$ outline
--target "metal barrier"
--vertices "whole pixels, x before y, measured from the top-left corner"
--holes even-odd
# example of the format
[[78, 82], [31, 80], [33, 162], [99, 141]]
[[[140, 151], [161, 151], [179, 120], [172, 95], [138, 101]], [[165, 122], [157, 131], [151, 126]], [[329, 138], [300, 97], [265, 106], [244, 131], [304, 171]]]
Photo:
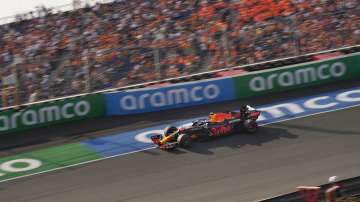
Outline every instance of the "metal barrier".
[[[336, 182], [343, 186], [343, 190], [344, 194], [348, 196], [360, 193], [360, 176], [352, 178], [343, 180]], [[302, 195], [298, 192], [291, 192], [293, 193], [288, 193], [283, 195], [277, 196], [271, 198], [265, 199], [258, 201], [254, 201], [257, 202], [295, 202], [304, 201]], [[321, 190], [319, 200], [321, 202], [325, 201], [325, 190], [330, 187], [330, 184], [324, 184], [320, 186]]]

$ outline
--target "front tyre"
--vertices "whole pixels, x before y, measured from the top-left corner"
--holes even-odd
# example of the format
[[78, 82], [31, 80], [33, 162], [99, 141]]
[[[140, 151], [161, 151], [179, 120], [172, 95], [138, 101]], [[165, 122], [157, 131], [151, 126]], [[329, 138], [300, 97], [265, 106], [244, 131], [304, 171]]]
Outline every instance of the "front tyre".
[[182, 134], [178, 136], [177, 141], [180, 147], [187, 148], [191, 146], [192, 140], [190, 136], [188, 135]]

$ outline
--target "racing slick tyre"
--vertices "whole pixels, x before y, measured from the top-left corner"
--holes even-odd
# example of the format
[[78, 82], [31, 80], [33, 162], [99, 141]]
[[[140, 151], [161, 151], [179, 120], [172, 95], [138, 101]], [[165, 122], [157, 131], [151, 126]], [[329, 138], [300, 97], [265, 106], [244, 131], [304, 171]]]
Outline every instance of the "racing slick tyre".
[[174, 132], [178, 131], [178, 128], [174, 126], [167, 126], [164, 130], [164, 136], [166, 137], [174, 133]]
[[178, 136], [177, 141], [180, 147], [186, 148], [190, 147], [190, 146], [192, 142], [192, 140], [190, 136], [183, 134], [182, 134]]
[[256, 132], [257, 132], [258, 128], [258, 124], [254, 121], [248, 120], [249, 121], [245, 121], [244, 125], [247, 132], [252, 134]]

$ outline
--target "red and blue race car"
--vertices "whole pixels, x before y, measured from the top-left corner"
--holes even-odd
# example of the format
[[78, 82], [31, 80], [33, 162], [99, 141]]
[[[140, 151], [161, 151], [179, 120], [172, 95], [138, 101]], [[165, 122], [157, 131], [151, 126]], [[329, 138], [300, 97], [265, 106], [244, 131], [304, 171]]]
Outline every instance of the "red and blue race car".
[[236, 133], [243, 131], [250, 133], [254, 133], [258, 130], [258, 125], [256, 121], [260, 115], [262, 113], [247, 105], [246, 108], [243, 109], [238, 112], [233, 111], [229, 112], [214, 113], [210, 113], [208, 119], [201, 119], [193, 122], [191, 126], [179, 128], [172, 126], [167, 127], [162, 135], [157, 135], [151, 136], [151, 140], [160, 148], [166, 150], [173, 149], [177, 147], [183, 147], [185, 148], [190, 146], [193, 140], [204, 138], [218, 137]]

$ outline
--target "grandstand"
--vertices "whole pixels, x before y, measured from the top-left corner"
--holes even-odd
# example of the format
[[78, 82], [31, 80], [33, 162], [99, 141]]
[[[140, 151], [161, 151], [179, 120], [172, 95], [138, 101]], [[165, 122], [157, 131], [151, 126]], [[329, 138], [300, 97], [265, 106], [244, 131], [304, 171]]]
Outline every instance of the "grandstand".
[[166, 0], [116, 0], [109, 3], [98, 4], [63, 12], [55, 12], [51, 9], [43, 9], [41, 16], [33, 15], [29, 18], [19, 18], [16, 22], [0, 25], [0, 41], [1, 107], [102, 90], [150, 81], [182, 76], [235, 66], [248, 64], [360, 44], [360, 3], [356, 0], [304, 0], [188, 0], [184, 1]]

